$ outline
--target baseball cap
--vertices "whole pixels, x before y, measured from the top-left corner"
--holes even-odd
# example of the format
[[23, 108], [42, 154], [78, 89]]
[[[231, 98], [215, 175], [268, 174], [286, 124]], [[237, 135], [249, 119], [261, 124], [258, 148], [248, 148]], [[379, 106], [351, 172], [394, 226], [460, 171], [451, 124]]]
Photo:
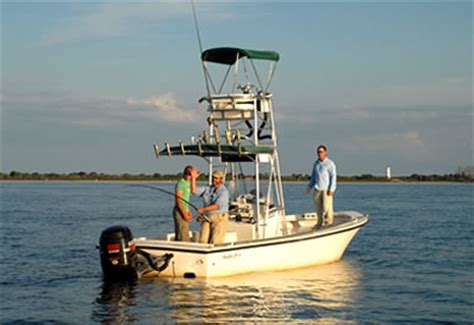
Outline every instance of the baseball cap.
[[215, 170], [212, 174], [212, 177], [219, 178], [224, 178], [225, 176], [224, 172], [223, 172], [219, 170]]

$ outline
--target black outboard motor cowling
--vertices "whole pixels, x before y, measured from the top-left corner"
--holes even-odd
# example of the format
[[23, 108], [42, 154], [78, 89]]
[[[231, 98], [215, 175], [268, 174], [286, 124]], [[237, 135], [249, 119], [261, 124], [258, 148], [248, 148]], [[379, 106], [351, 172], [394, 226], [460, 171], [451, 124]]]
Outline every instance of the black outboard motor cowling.
[[102, 233], [100, 239], [100, 252], [101, 264], [104, 276], [107, 279], [133, 279], [137, 278], [137, 273], [136, 269], [137, 263], [137, 254], [131, 230], [125, 226], [118, 225], [107, 228]]

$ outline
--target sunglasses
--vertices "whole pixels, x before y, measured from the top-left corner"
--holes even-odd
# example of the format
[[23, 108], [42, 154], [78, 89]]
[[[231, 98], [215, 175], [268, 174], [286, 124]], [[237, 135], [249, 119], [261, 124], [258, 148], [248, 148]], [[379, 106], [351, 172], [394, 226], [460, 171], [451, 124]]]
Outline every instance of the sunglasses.
[[317, 151], [318, 154], [325, 153], [325, 151]]

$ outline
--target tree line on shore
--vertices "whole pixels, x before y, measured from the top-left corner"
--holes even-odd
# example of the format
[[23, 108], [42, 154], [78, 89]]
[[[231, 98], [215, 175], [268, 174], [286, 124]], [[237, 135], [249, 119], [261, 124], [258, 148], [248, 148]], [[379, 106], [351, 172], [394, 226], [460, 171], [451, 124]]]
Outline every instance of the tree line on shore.
[[[35, 172], [31, 173], [15, 171], [8, 173], [0, 172], [0, 180], [19, 180], [48, 181], [146, 181], [175, 181], [182, 177], [182, 173], [170, 174], [162, 174], [158, 173], [150, 174], [131, 174], [127, 173], [121, 174], [112, 174], [92, 172], [84, 172], [84, 171], [69, 173], [41, 173]], [[436, 174], [426, 175], [413, 174], [409, 176], [400, 176], [389, 179], [384, 176], [378, 176], [370, 174], [365, 174], [353, 176], [346, 176], [340, 175], [336, 178], [341, 182], [474, 182], [474, 174], [465, 172], [456, 172], [458, 173], [440, 175]], [[304, 182], [309, 181], [310, 175], [306, 174], [294, 174], [282, 176], [282, 181], [299, 181]], [[207, 174], [202, 174], [198, 180], [207, 180]], [[269, 176], [262, 173], [261, 178], [265, 180]]]

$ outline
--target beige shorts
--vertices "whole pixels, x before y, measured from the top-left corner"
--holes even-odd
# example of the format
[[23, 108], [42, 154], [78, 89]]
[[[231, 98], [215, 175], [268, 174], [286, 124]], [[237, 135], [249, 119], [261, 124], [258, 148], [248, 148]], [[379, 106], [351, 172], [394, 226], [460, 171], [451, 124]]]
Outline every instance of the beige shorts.
[[200, 243], [208, 243], [219, 244], [224, 243], [225, 235], [227, 231], [228, 223], [228, 213], [218, 213], [207, 215], [201, 224], [200, 235]]

